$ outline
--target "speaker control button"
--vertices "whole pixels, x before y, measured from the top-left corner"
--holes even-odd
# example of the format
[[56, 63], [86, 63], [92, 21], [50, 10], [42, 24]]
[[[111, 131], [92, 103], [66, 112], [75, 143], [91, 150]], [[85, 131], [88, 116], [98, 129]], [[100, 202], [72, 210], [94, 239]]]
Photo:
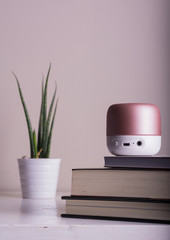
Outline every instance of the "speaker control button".
[[113, 144], [114, 147], [117, 147], [119, 144], [117, 140], [113, 140], [112, 144]]

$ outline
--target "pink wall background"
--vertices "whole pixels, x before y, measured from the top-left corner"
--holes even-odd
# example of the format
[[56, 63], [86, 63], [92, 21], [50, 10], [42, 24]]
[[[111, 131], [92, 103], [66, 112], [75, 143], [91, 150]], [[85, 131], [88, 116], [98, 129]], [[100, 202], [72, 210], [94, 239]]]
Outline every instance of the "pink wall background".
[[169, 43], [170, 37], [169, 18], [170, 2], [166, 0], [93, 0], [80, 1], [76, 0], [32, 0], [28, 1], [18, 0], [0, 0], [0, 30], [1, 34], [0, 49], [0, 77], [1, 81], [0, 94], [0, 144], [0, 190], [20, 190], [17, 162], [16, 158], [29, 154], [29, 145], [26, 124], [16, 84], [11, 71], [16, 73], [20, 81], [33, 125], [37, 129], [40, 102], [42, 73], [46, 74], [50, 61], [52, 65], [49, 92], [52, 96], [55, 80], [58, 84], [59, 107], [57, 112], [52, 146], [51, 157], [58, 157], [62, 158], [59, 186], [59, 191], [69, 191], [71, 184], [71, 169], [85, 167], [103, 167], [103, 159], [104, 155], [110, 155], [106, 147], [106, 115], [107, 109], [111, 104], [123, 102], [147, 102], [156, 104], [160, 108], [162, 116], [162, 146], [160, 154], [170, 154], [169, 144], [170, 140], [169, 85]]

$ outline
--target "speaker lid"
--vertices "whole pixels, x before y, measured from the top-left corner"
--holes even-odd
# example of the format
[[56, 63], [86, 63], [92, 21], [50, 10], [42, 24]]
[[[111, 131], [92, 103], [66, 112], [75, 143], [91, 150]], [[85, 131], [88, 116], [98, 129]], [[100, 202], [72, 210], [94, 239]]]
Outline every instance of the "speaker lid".
[[157, 106], [153, 104], [145, 103], [123, 103], [119, 104], [115, 104], [110, 106], [107, 113], [107, 136], [122, 135], [161, 135], [161, 117], [160, 112]]

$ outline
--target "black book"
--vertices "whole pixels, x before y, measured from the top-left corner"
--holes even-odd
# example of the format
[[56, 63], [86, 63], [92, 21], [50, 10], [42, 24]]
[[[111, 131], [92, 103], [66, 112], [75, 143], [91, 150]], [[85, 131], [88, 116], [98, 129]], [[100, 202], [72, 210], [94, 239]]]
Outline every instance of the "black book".
[[61, 215], [62, 217], [75, 218], [99, 219], [112, 220], [130, 221], [139, 222], [144, 222], [165, 223], [170, 224], [170, 200], [151, 199], [141, 198], [133, 198], [111, 197], [91, 197], [85, 196], [81, 197], [75, 196], [63, 196], [62, 199], [66, 201], [66, 212]]
[[170, 157], [168, 156], [160, 156], [154, 155], [156, 156], [105, 156], [104, 159], [104, 166], [107, 167], [126, 167], [143, 168], [166, 169], [170, 169]]

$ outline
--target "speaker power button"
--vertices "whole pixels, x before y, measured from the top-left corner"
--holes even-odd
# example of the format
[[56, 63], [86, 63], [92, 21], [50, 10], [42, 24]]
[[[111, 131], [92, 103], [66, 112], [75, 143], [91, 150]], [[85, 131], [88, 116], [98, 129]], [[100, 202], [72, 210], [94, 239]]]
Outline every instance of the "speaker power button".
[[113, 140], [112, 144], [113, 144], [114, 147], [117, 147], [119, 144], [117, 140]]

